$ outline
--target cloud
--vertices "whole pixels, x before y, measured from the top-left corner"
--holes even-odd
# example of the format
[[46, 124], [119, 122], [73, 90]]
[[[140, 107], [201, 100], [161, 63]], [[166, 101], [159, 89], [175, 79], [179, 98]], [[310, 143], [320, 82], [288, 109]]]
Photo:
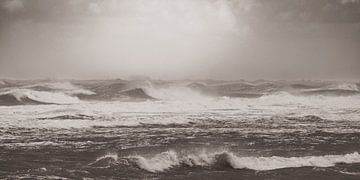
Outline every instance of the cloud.
[[254, 9], [262, 5], [260, 4], [262, 3], [256, 2], [258, 1], [248, 0], [238, 0], [240, 1], [235, 1], [238, 3], [237, 8], [239, 8], [239, 10], [246, 12], [244, 13], [248, 13], [250, 12]]
[[20, 10], [24, 8], [24, 4], [22, 0], [9, 0], [11, 1], [6, 1], [2, 4], [3, 8], [12, 13], [13, 12], [19, 11]]
[[[342, 1], [319, 1], [307, 0], [303, 1], [265, 0], [110, 0], [65, 0], [59, 1], [31, 0], [31, 4], [24, 0], [0, 0], [0, 77], [5, 74], [18, 74], [45, 77], [57, 74], [71, 77], [80, 76], [122, 77], [132, 75], [144, 75], [156, 78], [226, 77], [282, 76], [282, 72], [304, 75], [320, 72], [324, 64], [340, 63], [346, 65], [359, 60], [360, 55], [358, 49], [360, 41], [358, 34], [360, 18], [359, 1], [349, 0], [342, 2], [351, 4], [341, 5]], [[1, 16], [11, 12], [16, 12], [8, 16]], [[323, 9], [327, 3], [330, 9]], [[306, 68], [306, 73], [299, 72]]]
[[97, 14], [98, 14], [102, 12], [102, 8], [96, 3], [90, 3], [88, 7], [88, 8], [92, 13]]

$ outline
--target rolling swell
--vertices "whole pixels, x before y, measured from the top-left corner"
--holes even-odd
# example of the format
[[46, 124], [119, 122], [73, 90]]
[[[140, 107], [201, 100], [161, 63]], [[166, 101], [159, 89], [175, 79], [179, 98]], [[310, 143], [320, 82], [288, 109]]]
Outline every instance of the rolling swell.
[[[62, 94], [73, 98], [74, 102], [76, 98], [83, 100], [109, 101], [116, 100], [124, 101], [141, 100], [149, 100], [202, 101], [221, 97], [238, 98], [250, 98], [259, 99], [271, 97], [277, 97], [281, 98], [284, 96], [294, 95], [291, 97], [308, 96], [351, 96], [360, 94], [359, 88], [359, 84], [355, 83], [341, 82], [326, 82], [300, 81], [296, 82], [276, 81], [253, 81], [211, 82], [196, 81], [188, 84], [184, 83], [148, 81], [144, 82], [117, 80], [108, 80], [104, 81], [74, 81], [75, 84], [68, 82], [32, 82], [2, 81], [0, 103], [2, 105], [40, 104], [63, 104], [63, 102], [56, 100], [55, 102], [51, 100], [43, 101], [28, 95], [28, 91], [30, 94], [40, 94], [51, 93]], [[11, 91], [20, 91], [27, 91], [26, 97], [18, 98], [13, 95]]]
[[343, 82], [313, 81], [297, 81], [293, 82], [283, 81], [262, 81], [258, 82], [244, 81], [236, 81], [232, 82], [208, 83], [210, 84], [196, 82], [188, 85], [189, 88], [195, 89], [201, 91], [202, 93], [209, 94], [215, 96], [223, 96], [237, 98], [257, 98], [268, 95], [275, 94], [281, 92], [285, 92], [299, 96], [317, 95], [328, 96], [349, 96], [356, 95], [360, 94], [359, 87], [360, 87], [358, 83]]
[[19, 105], [26, 105], [45, 104], [65, 104], [78, 103], [79, 99], [76, 97], [71, 96], [58, 92], [52, 92], [38, 91], [26, 89], [14, 89], [6, 92], [2, 92], [0, 95], [0, 105], [6, 106]]
[[91, 91], [82, 88], [74, 85], [68, 82], [51, 82], [43, 83], [45, 82], [40, 82], [32, 85], [22, 84], [15, 86], [2, 88], [0, 92], [0, 105], [4, 106], [21, 105], [59, 104], [71, 104], [80, 102], [79, 98], [81, 95], [85, 96], [94, 95], [95, 93]]
[[163, 172], [176, 168], [193, 168], [193, 167], [222, 169], [222, 168], [245, 169], [264, 171], [286, 168], [309, 167], [329, 167], [334, 166], [339, 163], [345, 163], [349, 164], [354, 163], [360, 163], [360, 156], [358, 152], [348, 154], [340, 155], [309, 156], [297, 157], [282, 157], [278, 156], [266, 157], [241, 157], [231, 152], [225, 151], [212, 153], [204, 152], [197, 154], [184, 154], [178, 153], [172, 150], [162, 152], [151, 157], [147, 157], [139, 155], [129, 156], [121, 158], [115, 154], [107, 155], [99, 158], [89, 165], [108, 165], [117, 161], [121, 161], [122, 164], [131, 165], [152, 173]]
[[143, 88], [135, 88], [133, 89], [132, 89], [124, 91], [121, 92], [121, 95], [124, 96], [132, 98], [141, 99], [153, 99], [151, 100], [157, 99], [147, 94]]
[[359, 85], [355, 83], [335, 83], [322, 87], [317, 88], [309, 89], [306, 90], [301, 92], [301, 94], [308, 95], [316, 95], [335, 96], [348, 96], [360, 94], [359, 87]]
[[89, 90], [76, 86], [69, 82], [54, 82], [52, 83], [40, 83], [30, 86], [26, 86], [25, 88], [38, 91], [50, 91], [61, 92], [65, 94], [72, 95], [94, 95], [95, 93]]
[[315, 90], [304, 91], [300, 94], [309, 95], [317, 95], [334, 96], [350, 96], [360, 94], [360, 92], [358, 91], [353, 90], [337, 89], [319, 89]]
[[29, 104], [27, 105], [36, 104], [48, 104], [48, 103], [37, 101], [32, 99], [28, 97], [24, 97], [18, 98], [12, 94], [1, 94], [0, 97], [0, 105], [4, 106], [19, 105], [24, 105]]

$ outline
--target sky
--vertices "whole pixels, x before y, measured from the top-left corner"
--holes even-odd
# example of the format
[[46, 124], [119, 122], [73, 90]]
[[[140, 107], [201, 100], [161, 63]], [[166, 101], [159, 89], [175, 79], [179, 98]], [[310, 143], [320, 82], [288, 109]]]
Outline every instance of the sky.
[[360, 0], [210, 0], [67, 0], [55, 1], [33, 0], [0, 0], [0, 77], [25, 78], [128, 78], [141, 76], [156, 79], [327, 79], [360, 79]]

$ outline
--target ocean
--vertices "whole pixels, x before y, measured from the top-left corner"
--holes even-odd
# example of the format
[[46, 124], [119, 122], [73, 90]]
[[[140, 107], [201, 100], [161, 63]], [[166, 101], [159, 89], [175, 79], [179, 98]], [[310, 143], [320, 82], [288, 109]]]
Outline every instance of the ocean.
[[117, 80], [0, 80], [0, 179], [186, 179], [328, 179], [360, 179], [360, 84], [352, 82], [328, 81], [244, 81], [217, 81], [213, 80], [193, 81], [131, 81]]

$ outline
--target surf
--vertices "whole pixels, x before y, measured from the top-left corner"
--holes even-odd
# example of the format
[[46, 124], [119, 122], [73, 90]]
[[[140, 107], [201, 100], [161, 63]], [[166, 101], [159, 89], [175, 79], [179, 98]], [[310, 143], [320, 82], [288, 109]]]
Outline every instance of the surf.
[[0, 94], [0, 105], [5, 105], [9, 106], [14, 105], [28, 105], [33, 104], [31, 105], [42, 104], [69, 104], [78, 103], [81, 101], [76, 97], [70, 96], [63, 93], [58, 92], [54, 92], [38, 91], [27, 89], [13, 89], [8, 91], [2, 92]]
[[108, 161], [105, 164], [109, 165], [117, 161], [126, 162], [125, 165], [133, 165], [140, 169], [153, 173], [159, 173], [178, 168], [205, 168], [216, 169], [221, 168], [246, 169], [260, 171], [266, 171], [287, 168], [312, 167], [330, 167], [335, 166], [340, 163], [352, 164], [353, 163], [360, 163], [360, 154], [356, 152], [340, 155], [305, 156], [293, 157], [269, 156], [271, 157], [241, 156], [229, 151], [209, 152], [204, 151], [197, 153], [182, 153], [172, 150], [161, 152], [152, 156], [140, 155], [132, 155], [124, 157], [120, 157], [116, 154], [107, 154], [98, 158], [89, 165], [98, 164], [104, 164], [104, 161]]
[[194, 89], [188, 87], [184, 85], [176, 84], [164, 86], [154, 86], [153, 84], [149, 83], [142, 89], [149, 95], [157, 99], [169, 101], [200, 101], [207, 100], [211, 97], [209, 97]]
[[327, 167], [334, 166], [338, 163], [360, 163], [360, 155], [356, 152], [351, 154], [339, 155], [312, 156], [298, 157], [281, 157], [277, 156], [267, 157], [243, 157], [237, 156], [233, 153], [227, 151], [223, 152], [215, 153], [194, 155], [194, 154], [187, 155], [184, 157], [180, 157], [173, 151], [169, 151], [167, 152], [161, 153], [151, 158], [147, 159], [141, 156], [135, 156], [134, 160], [139, 167], [150, 172], [161, 172], [169, 169], [177, 165], [184, 165], [192, 167], [197, 166], [205, 167], [206, 166], [214, 166], [220, 164], [226, 164], [235, 169], [247, 169], [264, 171], [265, 170], [271, 170], [285, 168], [303, 167], [307, 166], [320, 167]]

